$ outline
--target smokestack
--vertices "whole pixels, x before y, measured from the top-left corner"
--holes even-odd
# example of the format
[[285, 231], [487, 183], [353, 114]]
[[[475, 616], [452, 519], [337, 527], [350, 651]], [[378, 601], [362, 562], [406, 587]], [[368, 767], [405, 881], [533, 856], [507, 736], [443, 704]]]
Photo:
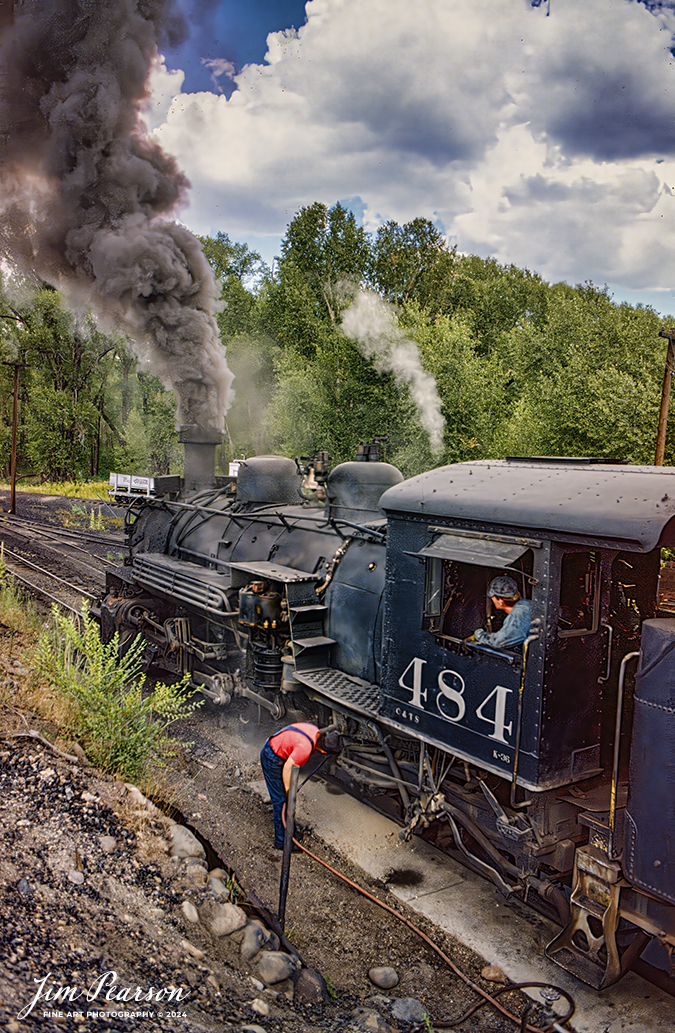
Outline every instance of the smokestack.
[[195, 425], [185, 425], [180, 428], [179, 439], [184, 446], [184, 492], [189, 493], [199, 490], [215, 487], [215, 449], [222, 441], [222, 434], [214, 428], [203, 427]]
[[[177, 42], [184, 33], [183, 19], [172, 0], [22, 0], [0, 36], [0, 257], [65, 292], [73, 305], [93, 307], [104, 329], [128, 332], [145, 366], [176, 392], [178, 423], [222, 428], [232, 380], [214, 316], [219, 307], [216, 281], [198, 240], [174, 218], [185, 202], [189, 183], [172, 158], [147, 136], [142, 120], [149, 72], [158, 55], [158, 41]], [[9, 6], [5, 0], [2, 9], [7, 24]]]

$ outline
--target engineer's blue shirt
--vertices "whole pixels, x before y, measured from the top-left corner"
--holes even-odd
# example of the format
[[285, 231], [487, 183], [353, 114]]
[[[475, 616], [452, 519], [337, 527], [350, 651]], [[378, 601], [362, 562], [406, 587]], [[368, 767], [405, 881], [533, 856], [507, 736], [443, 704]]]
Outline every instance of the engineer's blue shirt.
[[476, 641], [483, 645], [509, 649], [522, 644], [529, 634], [532, 610], [531, 601], [524, 599], [519, 599], [506, 617], [502, 626], [498, 631], [490, 633], [482, 629], [477, 629], [474, 633]]

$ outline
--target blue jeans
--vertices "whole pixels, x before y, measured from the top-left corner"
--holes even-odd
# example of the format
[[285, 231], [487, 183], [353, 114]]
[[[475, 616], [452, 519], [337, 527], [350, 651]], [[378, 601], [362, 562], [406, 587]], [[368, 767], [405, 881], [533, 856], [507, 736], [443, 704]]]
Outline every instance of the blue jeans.
[[274, 834], [274, 846], [281, 849], [284, 845], [285, 829], [282, 818], [283, 811], [286, 800], [286, 792], [283, 784], [282, 771], [285, 761], [277, 756], [267, 740], [261, 751], [260, 760], [263, 773], [273, 808]]

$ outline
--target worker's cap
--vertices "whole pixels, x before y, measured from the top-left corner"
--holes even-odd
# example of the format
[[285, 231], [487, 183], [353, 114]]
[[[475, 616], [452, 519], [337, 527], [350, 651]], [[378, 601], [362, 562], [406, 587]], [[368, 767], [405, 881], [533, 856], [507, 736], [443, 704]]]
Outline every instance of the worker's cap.
[[319, 752], [330, 754], [339, 754], [343, 747], [343, 741], [341, 735], [333, 730], [328, 732], [320, 732], [317, 739], [316, 748]]
[[488, 596], [493, 597], [507, 599], [519, 594], [518, 586], [515, 580], [507, 576], [501, 575], [494, 578], [491, 582], [488, 588]]

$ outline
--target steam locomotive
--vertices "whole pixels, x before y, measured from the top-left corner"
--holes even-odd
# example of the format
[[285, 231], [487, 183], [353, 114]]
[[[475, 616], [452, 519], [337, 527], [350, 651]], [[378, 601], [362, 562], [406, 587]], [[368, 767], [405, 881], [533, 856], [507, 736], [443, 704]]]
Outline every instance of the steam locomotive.
[[[526, 900], [563, 926], [546, 951], [558, 964], [599, 990], [613, 983], [632, 967], [656, 966], [670, 983], [675, 927], [675, 701], [675, 619], [657, 615], [661, 548], [675, 545], [675, 471], [591, 459], [535, 458], [469, 462], [435, 469], [409, 480], [369, 451], [327, 473], [325, 453], [303, 471], [292, 459], [264, 455], [242, 461], [235, 481], [217, 483], [212, 467], [218, 434], [183, 427], [186, 479], [158, 478], [127, 510], [128, 560], [110, 573], [98, 613], [105, 638], [119, 631], [121, 648], [140, 631], [147, 641], [147, 662], [179, 675], [188, 672], [206, 695], [222, 706], [241, 696], [268, 710], [274, 718], [307, 719], [337, 727], [347, 742], [331, 773], [404, 825], [403, 836], [419, 835], [490, 879], [506, 895]], [[505, 574], [516, 580], [521, 596], [531, 601], [532, 625], [524, 645], [507, 651], [468, 641], [476, 627], [498, 627], [486, 590], [494, 577]]]

